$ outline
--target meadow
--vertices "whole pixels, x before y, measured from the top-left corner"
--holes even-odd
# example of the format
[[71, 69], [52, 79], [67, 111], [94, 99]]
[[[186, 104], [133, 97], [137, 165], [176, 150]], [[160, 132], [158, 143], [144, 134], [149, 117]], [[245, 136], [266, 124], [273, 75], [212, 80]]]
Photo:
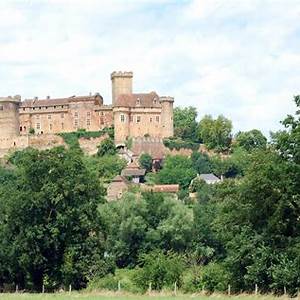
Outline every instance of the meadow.
[[271, 300], [282, 300], [291, 299], [286, 296], [277, 297], [272, 295], [240, 295], [228, 296], [221, 294], [204, 295], [198, 294], [181, 294], [176, 296], [169, 294], [165, 295], [163, 294], [141, 295], [124, 294], [112, 293], [100, 293], [96, 292], [84, 293], [80, 293], [72, 292], [71, 294], [67, 293], [43, 294], [38, 294], [20, 293], [0, 294], [0, 299], [3, 300], [76, 300], [80, 299], [93, 300], [155, 300], [184, 300], [188, 299], [207, 300]]

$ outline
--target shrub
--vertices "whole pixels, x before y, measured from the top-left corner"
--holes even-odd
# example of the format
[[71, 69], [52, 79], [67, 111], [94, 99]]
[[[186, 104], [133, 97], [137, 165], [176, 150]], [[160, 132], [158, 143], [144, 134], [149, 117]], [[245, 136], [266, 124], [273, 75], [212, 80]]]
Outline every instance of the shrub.
[[106, 138], [108, 139], [103, 140], [99, 146], [98, 147], [97, 155], [101, 157], [103, 157], [105, 155], [112, 155], [116, 154], [116, 148], [114, 142], [111, 138]]
[[151, 282], [153, 290], [160, 290], [163, 288], [169, 288], [176, 282], [179, 288], [181, 286], [182, 274], [185, 268], [185, 265], [182, 257], [172, 252], [167, 252], [165, 255], [161, 250], [156, 250], [147, 254], [143, 254], [140, 259], [141, 267], [137, 273], [134, 279], [138, 287], [145, 291]]
[[144, 153], [140, 156], [139, 161], [139, 163], [141, 167], [147, 170], [147, 172], [151, 171], [152, 169], [152, 158], [149, 154], [145, 153]]
[[185, 149], [190, 149], [194, 151], [197, 151], [199, 148], [199, 144], [194, 142], [190, 141], [183, 140], [179, 138], [167, 138], [163, 140], [164, 145], [171, 150], [176, 149], [176, 150]]
[[88, 285], [88, 290], [104, 289], [106, 290], [117, 291], [120, 282], [120, 286], [121, 290], [130, 292], [134, 293], [142, 291], [135, 284], [133, 279], [138, 270], [134, 269], [133, 270], [127, 269], [118, 269], [115, 274], [108, 274], [107, 276], [103, 277], [97, 277], [91, 280]]
[[202, 269], [202, 276], [201, 282], [204, 289], [208, 291], [213, 292], [219, 291], [219, 292], [227, 290], [229, 282], [229, 278], [230, 278], [228, 271], [226, 270], [222, 264], [212, 262], [206, 266], [205, 265]]

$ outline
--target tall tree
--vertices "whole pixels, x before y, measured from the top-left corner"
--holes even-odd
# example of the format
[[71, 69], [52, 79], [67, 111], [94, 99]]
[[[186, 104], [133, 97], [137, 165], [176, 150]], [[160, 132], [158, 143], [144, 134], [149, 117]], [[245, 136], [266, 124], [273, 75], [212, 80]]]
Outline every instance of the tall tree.
[[267, 144], [267, 138], [258, 130], [257, 129], [253, 129], [253, 130], [242, 132], [238, 132], [235, 137], [235, 140], [236, 146], [241, 147], [248, 151], [251, 151], [255, 149], [265, 149]]
[[213, 119], [211, 115], [205, 115], [199, 124], [199, 132], [198, 130], [199, 137], [203, 142], [209, 149], [214, 149], [217, 151], [224, 151], [229, 149], [231, 142], [231, 138], [232, 124], [230, 120], [221, 115], [217, 119]]
[[1, 186], [0, 197], [0, 265], [5, 267], [2, 273], [0, 280], [14, 282], [21, 287], [36, 290], [41, 290], [42, 284], [47, 283], [54, 287], [58, 284], [71, 284], [76, 288], [84, 286], [96, 266], [101, 267], [103, 258], [103, 237], [97, 207], [99, 203], [103, 202], [103, 190], [99, 185], [98, 180], [89, 173], [81, 159], [75, 152], [68, 151], [63, 148], [55, 148], [51, 150], [40, 151], [29, 149], [18, 153], [11, 160], [16, 166], [16, 176], [14, 180], [7, 184]]
[[195, 107], [188, 107], [182, 108], [177, 106], [174, 110], [174, 133], [175, 137], [178, 137], [184, 140], [190, 140], [196, 142], [198, 141], [197, 132], [197, 123], [196, 119], [197, 115], [197, 111]]

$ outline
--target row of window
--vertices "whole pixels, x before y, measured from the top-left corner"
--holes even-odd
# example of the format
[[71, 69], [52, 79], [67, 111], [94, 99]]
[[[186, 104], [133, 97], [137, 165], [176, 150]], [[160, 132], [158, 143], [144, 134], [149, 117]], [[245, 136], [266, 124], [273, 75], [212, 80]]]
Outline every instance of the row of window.
[[66, 105], [59, 105], [57, 106], [47, 106], [33, 107], [25, 108], [27, 107], [22, 108], [23, 111], [30, 110], [43, 110], [41, 109], [48, 110], [49, 108], [52, 109], [64, 109], [69, 107]]
[[[125, 122], [126, 119], [124, 114], [121, 114], [120, 117], [121, 122]], [[141, 121], [141, 116], [136, 116], [136, 123], [140, 123]], [[159, 116], [155, 116], [155, 121], [158, 123], [160, 121], [160, 117]], [[134, 122], [134, 117], [132, 116], [130, 116], [129, 120], [130, 122]], [[149, 119], [150, 123], [154, 122], [153, 121], [153, 119], [151, 116]]]
[[[77, 129], [79, 126], [79, 121], [80, 120], [76, 119], [74, 121], [74, 125]], [[42, 123], [38, 122], [36, 124], [36, 129], [39, 130], [41, 129], [41, 124]], [[86, 120], [86, 125], [89, 126], [91, 126], [91, 120], [89, 119]], [[49, 130], [52, 131], [53, 127], [53, 125], [51, 124], [49, 124]], [[64, 129], [64, 123], [61, 123], [61, 129]], [[103, 124], [103, 122], [100, 123]]]

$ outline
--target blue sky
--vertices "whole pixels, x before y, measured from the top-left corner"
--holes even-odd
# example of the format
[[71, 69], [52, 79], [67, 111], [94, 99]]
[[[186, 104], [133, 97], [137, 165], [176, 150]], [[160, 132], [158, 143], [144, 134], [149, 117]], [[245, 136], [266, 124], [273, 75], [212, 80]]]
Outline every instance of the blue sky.
[[222, 114], [233, 120], [234, 130], [249, 130], [253, 128], [261, 129], [264, 133], [281, 128], [279, 122], [286, 114], [294, 111], [293, 96], [300, 93], [300, 0], [177, 0], [68, 0], [32, 0], [16, 1], [0, 0], [0, 96], [21, 94], [23, 99], [36, 96], [43, 98], [48, 95], [52, 97], [60, 97], [100, 92], [108, 105], [111, 101], [110, 73], [115, 70], [132, 70], [134, 74], [134, 90], [138, 92], [155, 90], [161, 95], [174, 95], [177, 106], [196, 106], [201, 117], [205, 114]]

